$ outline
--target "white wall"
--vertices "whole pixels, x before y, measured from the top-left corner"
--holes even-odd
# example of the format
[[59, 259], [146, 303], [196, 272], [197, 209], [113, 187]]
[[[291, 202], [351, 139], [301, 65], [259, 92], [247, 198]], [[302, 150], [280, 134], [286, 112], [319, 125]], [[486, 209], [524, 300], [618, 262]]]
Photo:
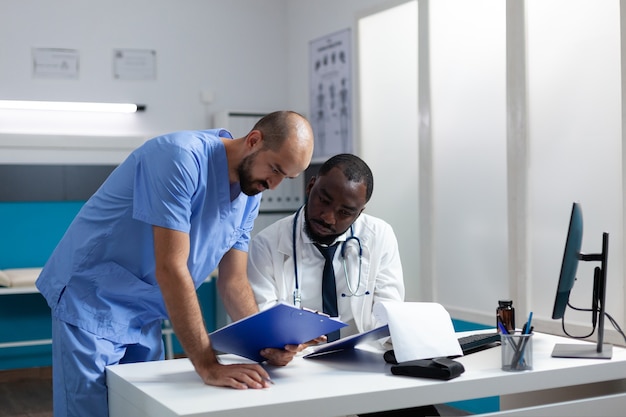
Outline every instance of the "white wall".
[[[94, 135], [124, 135], [148, 137], [175, 130], [211, 127], [210, 116], [215, 111], [226, 109], [267, 111], [287, 107], [287, 41], [285, 0], [187, 0], [183, 2], [160, 0], [112, 0], [104, 2], [87, 2], [79, 0], [0, 0], [0, 98], [43, 100], [136, 102], [148, 105], [145, 113], [125, 117], [30, 114], [24, 116], [13, 112], [0, 112], [0, 132], [25, 132]], [[80, 74], [78, 79], [66, 80], [36, 79], [32, 77], [31, 48], [66, 48], [78, 50], [80, 57]], [[157, 53], [157, 78], [152, 81], [114, 80], [112, 74], [112, 51], [117, 48], [154, 49]], [[200, 101], [201, 91], [213, 95], [214, 101], [208, 105]]]
[[398, 240], [404, 275], [407, 301], [432, 300], [431, 294], [424, 294], [420, 287], [424, 280], [419, 275], [422, 250], [420, 242], [419, 223], [418, 180], [420, 168], [418, 161], [418, 29], [416, 23], [418, 16], [417, 1], [410, 1], [389, 9], [362, 17], [358, 24], [358, 101], [357, 106], [360, 155], [369, 163], [374, 175], [374, 190], [372, 198], [366, 208], [366, 212], [381, 217], [391, 224]]

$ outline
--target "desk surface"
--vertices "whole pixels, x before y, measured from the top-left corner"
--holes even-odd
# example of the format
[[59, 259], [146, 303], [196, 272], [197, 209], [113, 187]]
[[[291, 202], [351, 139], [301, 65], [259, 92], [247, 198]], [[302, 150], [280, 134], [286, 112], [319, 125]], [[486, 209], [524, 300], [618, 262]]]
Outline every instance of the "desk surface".
[[[187, 359], [182, 359], [145, 363], [118, 365], [107, 368], [107, 381], [109, 388], [110, 416], [248, 416], [253, 412], [257, 415], [288, 416], [337, 416], [502, 395], [622, 379], [626, 376], [626, 349], [613, 347], [613, 359], [578, 359], [550, 358], [554, 343], [587, 343], [555, 336], [536, 334], [534, 340], [534, 370], [521, 372], [505, 372], [500, 369], [500, 346], [457, 359], [467, 369], [460, 377], [447, 381], [397, 376], [391, 374], [390, 367], [382, 358], [382, 353], [359, 349], [347, 352], [334, 353], [315, 359], [296, 358], [286, 367], [267, 367], [275, 385], [268, 389], [243, 391], [204, 385]], [[225, 363], [246, 361], [226, 354], [221, 360]]]

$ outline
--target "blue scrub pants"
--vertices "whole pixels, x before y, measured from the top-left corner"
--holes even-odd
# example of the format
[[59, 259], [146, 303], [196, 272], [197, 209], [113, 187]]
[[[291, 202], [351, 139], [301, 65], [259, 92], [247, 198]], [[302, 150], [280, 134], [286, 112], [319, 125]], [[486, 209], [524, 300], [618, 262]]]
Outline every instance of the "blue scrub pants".
[[53, 317], [52, 321], [53, 381], [53, 409], [55, 417], [108, 417], [108, 404], [105, 367], [109, 365], [160, 360], [164, 359], [163, 342], [161, 336], [161, 321], [156, 322], [144, 328], [139, 343], [128, 345], [113, 342], [93, 334]]

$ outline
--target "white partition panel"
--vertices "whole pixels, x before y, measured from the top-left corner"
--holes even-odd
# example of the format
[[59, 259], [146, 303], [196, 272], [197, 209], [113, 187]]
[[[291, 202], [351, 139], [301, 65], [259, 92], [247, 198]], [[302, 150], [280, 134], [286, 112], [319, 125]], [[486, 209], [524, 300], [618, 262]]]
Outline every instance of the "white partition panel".
[[[602, 247], [602, 232], [609, 232], [609, 249], [607, 311], [621, 323], [624, 316], [623, 310], [622, 173], [620, 54], [620, 2], [616, 0], [527, 0], [527, 42], [530, 163], [529, 170], [529, 231], [531, 251], [531, 304], [537, 319], [547, 319], [546, 324], [560, 330], [561, 321], [551, 321], [552, 306], [562, 259], [572, 202], [579, 201], [583, 209], [584, 227], [582, 252], [599, 253]], [[580, 262], [578, 276], [571, 298], [574, 306], [590, 308], [594, 262]], [[580, 323], [588, 331], [591, 327], [590, 316], [568, 310], [565, 321], [570, 324]], [[570, 327], [574, 334], [585, 333]]]
[[406, 286], [407, 300], [414, 301], [418, 299], [419, 269], [418, 188], [417, 85], [417, 2], [411, 1], [359, 20], [359, 80], [360, 98], [359, 153], [370, 166], [374, 175], [374, 190], [372, 199], [366, 207], [366, 212], [384, 219], [391, 224], [398, 238]]
[[499, 298], [509, 297], [507, 261], [506, 124], [505, 63], [505, 2], [498, 0], [439, 0], [430, 2], [433, 168], [434, 181], [435, 253], [434, 277], [438, 301], [448, 307], [458, 317], [471, 317], [471, 312], [480, 312], [483, 318], [495, 313]]

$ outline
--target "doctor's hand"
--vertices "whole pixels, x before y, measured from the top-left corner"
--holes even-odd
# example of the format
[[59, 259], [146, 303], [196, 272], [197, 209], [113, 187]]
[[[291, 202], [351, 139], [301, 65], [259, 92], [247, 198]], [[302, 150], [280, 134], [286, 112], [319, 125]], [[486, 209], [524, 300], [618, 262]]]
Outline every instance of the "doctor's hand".
[[266, 348], [260, 351], [261, 356], [267, 359], [268, 364], [275, 366], [284, 366], [291, 362], [295, 355], [308, 347], [323, 343], [327, 340], [326, 336], [321, 336], [317, 338], [305, 343], [297, 345], [286, 345], [284, 349], [270, 348]]
[[257, 364], [229, 364], [225, 365], [216, 363], [207, 368], [205, 372], [199, 373], [205, 384], [209, 385], [229, 387], [237, 389], [245, 389], [252, 388], [257, 389], [270, 387], [271, 381], [270, 377], [266, 370], [261, 366]]

